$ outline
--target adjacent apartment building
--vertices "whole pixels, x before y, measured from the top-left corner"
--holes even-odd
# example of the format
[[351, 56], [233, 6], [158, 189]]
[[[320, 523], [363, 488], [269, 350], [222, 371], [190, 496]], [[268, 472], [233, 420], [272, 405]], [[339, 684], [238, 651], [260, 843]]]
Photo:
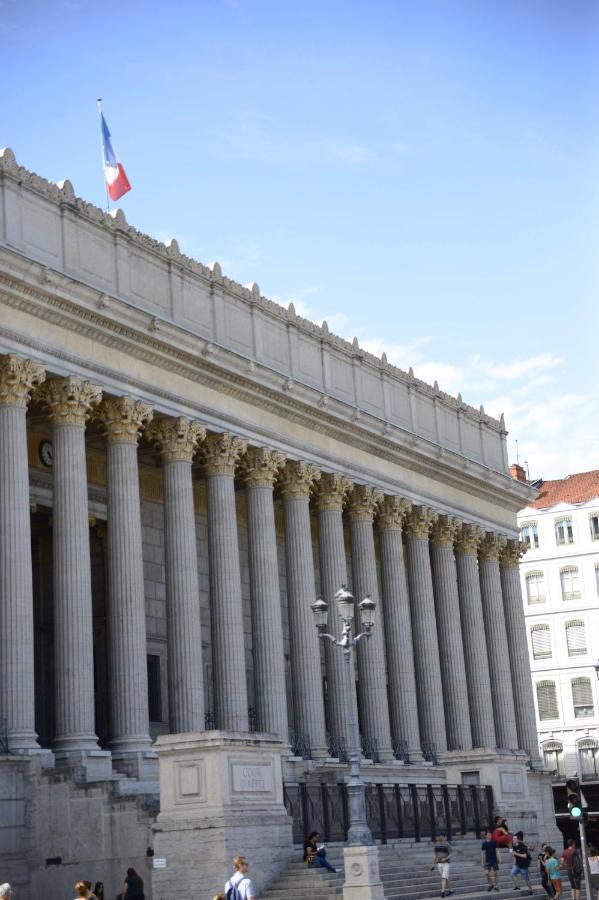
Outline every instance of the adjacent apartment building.
[[[553, 772], [556, 786], [564, 782], [566, 776], [578, 773], [587, 784], [587, 793], [595, 805], [595, 792], [599, 793], [599, 469], [555, 480], [533, 482], [539, 491], [538, 497], [518, 514], [521, 538], [529, 546], [520, 567], [540, 748], [546, 767]], [[521, 466], [511, 466], [512, 474], [520, 480], [526, 479]]]

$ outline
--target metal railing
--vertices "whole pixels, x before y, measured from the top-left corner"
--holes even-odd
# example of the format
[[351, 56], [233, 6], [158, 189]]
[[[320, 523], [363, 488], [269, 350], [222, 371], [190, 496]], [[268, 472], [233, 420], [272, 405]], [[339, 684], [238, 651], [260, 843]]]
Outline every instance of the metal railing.
[[328, 742], [328, 750], [330, 758], [336, 758], [341, 762], [348, 763], [348, 756], [344, 737], [329, 735], [327, 740]]
[[[450, 839], [453, 835], [473, 833], [480, 838], [482, 833], [493, 821], [493, 792], [491, 786], [473, 786], [366, 784], [366, 807], [368, 824], [375, 839], [383, 843], [396, 839], [411, 838], [417, 841], [432, 839], [440, 833]], [[348, 828], [347, 788], [344, 784], [306, 783], [284, 784], [284, 796], [286, 808], [293, 821], [293, 838], [295, 843], [302, 843], [311, 831], [318, 831], [323, 841], [346, 841]]]
[[365, 758], [372, 760], [373, 763], [380, 763], [380, 757], [378, 747], [378, 743], [376, 739], [365, 736], [363, 736], [361, 740], [362, 751]]
[[406, 764], [410, 763], [408, 744], [407, 740], [401, 740], [393, 738], [392, 741], [392, 746], [395, 758], [402, 761]]
[[289, 741], [293, 755], [308, 760], [312, 759], [312, 752], [309, 734], [303, 734], [299, 732], [289, 731]]

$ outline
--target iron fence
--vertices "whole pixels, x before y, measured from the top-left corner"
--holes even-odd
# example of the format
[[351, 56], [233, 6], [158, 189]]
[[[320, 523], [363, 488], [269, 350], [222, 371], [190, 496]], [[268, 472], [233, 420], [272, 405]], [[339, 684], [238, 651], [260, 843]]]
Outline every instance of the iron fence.
[[[416, 840], [433, 839], [440, 834], [450, 839], [459, 834], [475, 833], [478, 838], [493, 821], [493, 792], [491, 786], [472, 786], [367, 784], [365, 791], [367, 819], [375, 840], [385, 843], [391, 840], [409, 838]], [[293, 821], [293, 838], [295, 843], [302, 843], [311, 831], [317, 831], [325, 841], [346, 841], [349, 828], [346, 784], [296, 783], [284, 785], [285, 806]]]

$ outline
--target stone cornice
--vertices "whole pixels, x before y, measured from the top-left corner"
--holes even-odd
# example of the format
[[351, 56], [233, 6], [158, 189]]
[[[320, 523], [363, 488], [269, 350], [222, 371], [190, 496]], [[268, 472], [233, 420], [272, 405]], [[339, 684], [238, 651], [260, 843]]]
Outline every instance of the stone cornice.
[[314, 465], [305, 461], [287, 460], [278, 477], [278, 484], [282, 495], [287, 498], [294, 499], [304, 499], [308, 500], [313, 489], [314, 484], [321, 478], [321, 471]]
[[24, 408], [28, 406], [31, 392], [36, 385], [40, 385], [46, 379], [46, 373], [44, 367], [14, 354], [0, 355], [0, 405], [13, 406]]
[[49, 418], [56, 425], [76, 425], [84, 428], [93, 408], [98, 405], [102, 397], [102, 388], [91, 384], [78, 376], [69, 376], [65, 378], [50, 378], [37, 390], [36, 395], [49, 410]]
[[249, 447], [240, 464], [240, 475], [248, 487], [263, 487], [272, 488], [278, 472], [285, 463], [285, 458], [282, 453], [266, 448]]
[[146, 435], [158, 448], [164, 462], [171, 462], [180, 461], [191, 462], [199, 444], [206, 437], [206, 429], [201, 423], [185, 417], [165, 418], [151, 422], [146, 429]]
[[405, 518], [411, 507], [410, 502], [401, 497], [393, 495], [385, 495], [378, 509], [377, 516], [378, 527], [383, 530], [402, 530]]

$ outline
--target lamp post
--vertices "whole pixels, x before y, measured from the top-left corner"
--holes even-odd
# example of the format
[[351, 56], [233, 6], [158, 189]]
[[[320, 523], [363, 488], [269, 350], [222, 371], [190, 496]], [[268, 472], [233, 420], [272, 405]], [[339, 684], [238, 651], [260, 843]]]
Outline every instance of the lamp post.
[[338, 639], [324, 631], [327, 625], [328, 613], [328, 604], [321, 598], [311, 605], [320, 638], [328, 639], [343, 652], [345, 662], [346, 680], [346, 698], [350, 743], [349, 751], [350, 777], [347, 785], [349, 814], [348, 845], [369, 846], [373, 844], [373, 838], [367, 822], [365, 798], [365, 786], [360, 769], [360, 751], [358, 727], [353, 700], [354, 679], [353, 648], [364, 638], [370, 637], [374, 625], [376, 604], [367, 596], [359, 603], [360, 618], [363, 631], [353, 636], [354, 604], [354, 596], [343, 585], [335, 595], [338, 611], [343, 624], [341, 638]]

